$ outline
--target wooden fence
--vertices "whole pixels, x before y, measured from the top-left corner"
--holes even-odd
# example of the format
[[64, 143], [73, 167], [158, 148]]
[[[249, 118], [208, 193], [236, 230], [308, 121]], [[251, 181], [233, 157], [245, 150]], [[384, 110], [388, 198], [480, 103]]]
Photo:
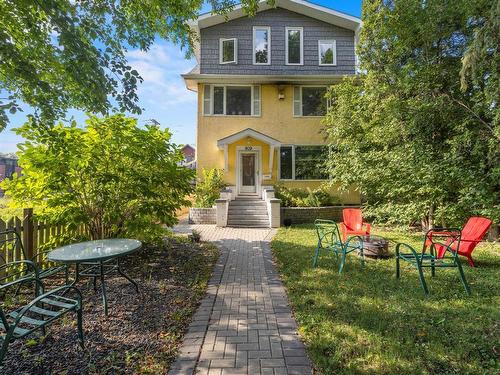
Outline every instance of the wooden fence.
[[[68, 233], [76, 235], [86, 235], [87, 231], [83, 225], [74, 230], [68, 230], [64, 225], [51, 225], [45, 222], [35, 219], [33, 215], [33, 209], [29, 208], [23, 210], [23, 218], [13, 217], [6, 221], [0, 220], [0, 232], [9, 229], [15, 229], [21, 236], [27, 259], [31, 259], [38, 249], [55, 237]], [[5, 249], [0, 248], [0, 252], [6, 257], [5, 261], [10, 262], [24, 259], [21, 248], [17, 248], [11, 253], [2, 251]]]

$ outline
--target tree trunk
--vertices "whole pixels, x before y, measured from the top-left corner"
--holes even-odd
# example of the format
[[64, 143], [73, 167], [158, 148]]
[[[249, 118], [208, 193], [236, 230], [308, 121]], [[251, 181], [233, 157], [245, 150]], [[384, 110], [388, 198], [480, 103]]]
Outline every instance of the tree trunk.
[[429, 230], [433, 228], [434, 227], [434, 223], [435, 205], [431, 204], [428, 210], [427, 215], [426, 217], [422, 218], [422, 229], [424, 232]]

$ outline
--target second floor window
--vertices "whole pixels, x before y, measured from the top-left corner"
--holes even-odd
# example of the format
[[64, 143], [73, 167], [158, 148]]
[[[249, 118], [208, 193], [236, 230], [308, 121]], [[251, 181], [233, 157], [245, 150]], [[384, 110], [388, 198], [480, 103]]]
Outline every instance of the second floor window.
[[294, 116], [299, 117], [303, 116], [308, 117], [317, 117], [326, 115], [328, 105], [328, 101], [325, 96], [328, 88], [324, 86], [294, 86], [294, 105], [293, 110]]
[[319, 66], [332, 66], [336, 65], [336, 40], [319, 40]]
[[220, 64], [237, 63], [237, 38], [232, 38], [230, 39], [220, 39], [220, 44], [219, 48], [220, 52]]
[[303, 29], [300, 27], [286, 27], [286, 65], [303, 65]]
[[270, 31], [270, 27], [253, 27], [253, 63], [255, 64], [270, 65], [270, 46], [271, 42]]
[[227, 86], [213, 85], [204, 85], [203, 112], [205, 116], [214, 115], [241, 116], [260, 116], [260, 86], [243, 86], [231, 85]]

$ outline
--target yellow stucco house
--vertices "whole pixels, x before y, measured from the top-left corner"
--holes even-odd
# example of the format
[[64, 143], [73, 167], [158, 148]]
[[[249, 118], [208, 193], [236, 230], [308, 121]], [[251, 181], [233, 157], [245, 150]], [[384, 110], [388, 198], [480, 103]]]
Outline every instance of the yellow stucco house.
[[[339, 82], [344, 76], [356, 74], [355, 45], [361, 25], [361, 19], [300, 0], [277, 0], [274, 8], [262, 1], [255, 17], [247, 17], [238, 6], [225, 17], [218, 15], [202, 15], [192, 26], [199, 38], [195, 49], [198, 65], [188, 74], [183, 75], [187, 88], [198, 93], [198, 118], [196, 142], [198, 175], [203, 168], [222, 168], [225, 172], [225, 180], [231, 189], [230, 200], [243, 197], [248, 200], [241, 206], [259, 206], [258, 200], [266, 199], [265, 190], [278, 183], [291, 187], [315, 189], [329, 178], [322, 166], [328, 152], [321, 129], [321, 120], [326, 111], [328, 103], [324, 97], [328, 86]], [[356, 191], [338, 194], [343, 203], [359, 204], [360, 198]], [[227, 221], [231, 222], [231, 208]], [[245, 219], [240, 209], [237, 213]]]

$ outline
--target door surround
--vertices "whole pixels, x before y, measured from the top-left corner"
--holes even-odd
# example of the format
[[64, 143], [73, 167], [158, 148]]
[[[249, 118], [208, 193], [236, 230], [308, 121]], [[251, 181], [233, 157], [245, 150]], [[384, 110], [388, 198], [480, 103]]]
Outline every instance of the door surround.
[[[262, 151], [261, 146], [237, 146], [236, 153], [236, 185], [237, 195], [243, 195], [260, 196], [261, 189], [262, 173]], [[255, 193], [251, 193], [241, 192], [241, 188], [242, 184], [241, 179], [241, 156], [244, 154], [255, 154], [255, 163], [256, 173], [255, 186], [256, 190]]]

